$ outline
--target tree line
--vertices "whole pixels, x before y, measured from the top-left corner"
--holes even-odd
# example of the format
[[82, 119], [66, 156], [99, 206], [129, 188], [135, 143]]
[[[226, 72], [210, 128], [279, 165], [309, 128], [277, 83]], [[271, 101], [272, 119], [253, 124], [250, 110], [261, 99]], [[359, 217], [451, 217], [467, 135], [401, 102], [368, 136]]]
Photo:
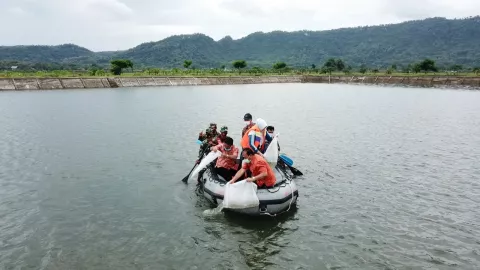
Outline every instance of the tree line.
[[[193, 73], [202, 71], [206, 71], [213, 75], [233, 71], [241, 74], [242, 72], [257, 75], [273, 73], [283, 74], [284, 73], [315, 73], [322, 74], [343, 73], [346, 75], [353, 73], [357, 73], [364, 74], [369, 73], [378, 74], [382, 72], [386, 74], [401, 73], [433, 73], [444, 72], [447, 74], [454, 74], [462, 72], [471, 72], [480, 75], [480, 67], [471, 68], [456, 64], [448, 67], [439, 68], [434, 60], [427, 58], [423, 60], [406, 65], [393, 64], [390, 66], [377, 68], [364, 65], [353, 67], [340, 58], [329, 58], [319, 67], [313, 63], [308, 67], [298, 67], [290, 66], [286, 63], [281, 61], [273, 63], [270, 69], [257, 66], [250, 67], [246, 60], [235, 60], [231, 62], [231, 66], [222, 65], [218, 68], [204, 69], [199, 69], [194, 66], [195, 63], [191, 60], [184, 60], [183, 65], [179, 68], [173, 68], [171, 73], [181, 73], [181, 67], [187, 72]], [[134, 72], [134, 63], [128, 59], [115, 59], [110, 61], [110, 65], [109, 70], [93, 63], [87, 70], [89, 76], [104, 76], [109, 72], [114, 75], [120, 75], [127, 70], [132, 73]], [[35, 67], [46, 70], [53, 68], [54, 71], [59, 70], [78, 70], [77, 67], [69, 65], [59, 68], [59, 65], [36, 65]], [[166, 74], [159, 68], [146, 68], [141, 71], [150, 75]], [[0, 69], [9, 70], [12, 64], [17, 64], [10, 62], [0, 62]], [[25, 66], [17, 66], [18, 70], [24, 70]]]
[[[362, 65], [356, 69], [346, 63], [342, 59], [328, 58], [319, 69], [314, 63], [308, 68], [296, 68], [290, 67], [284, 62], [277, 62], [272, 65], [272, 70], [279, 73], [286, 73], [294, 71], [306, 71], [323, 74], [331, 74], [334, 72], [342, 72], [347, 75], [356, 72], [363, 74], [370, 72], [376, 74], [380, 72], [381, 68], [373, 68]], [[440, 71], [434, 60], [427, 58], [421, 61], [409, 64], [406, 66], [400, 66], [396, 64], [392, 64], [391, 66], [382, 69], [386, 74], [399, 73], [427, 73], [431, 72], [435, 73]], [[115, 75], [120, 75], [124, 69], [131, 68], [133, 73], [133, 62], [127, 59], [117, 59], [111, 61], [110, 71]], [[442, 70], [445, 72], [450, 73], [457, 73], [463, 71], [470, 71], [478, 75], [480, 72], [480, 67], [469, 68], [465, 68], [461, 65], [456, 64]], [[236, 60], [231, 63], [231, 67], [239, 72], [248, 67], [247, 61], [243, 60]], [[258, 66], [254, 66], [249, 69], [249, 73], [263, 73], [269, 70]], [[192, 60], [184, 60], [183, 67], [188, 70], [193, 68], [194, 69]], [[226, 70], [226, 66], [222, 65], [219, 69], [224, 71]], [[155, 70], [155, 68], [150, 68], [149, 70]]]

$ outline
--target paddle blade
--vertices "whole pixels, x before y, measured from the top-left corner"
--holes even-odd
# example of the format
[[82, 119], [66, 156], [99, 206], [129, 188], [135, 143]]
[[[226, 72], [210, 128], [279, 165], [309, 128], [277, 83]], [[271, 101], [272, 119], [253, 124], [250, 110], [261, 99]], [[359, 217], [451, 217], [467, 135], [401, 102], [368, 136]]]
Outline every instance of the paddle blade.
[[195, 142], [200, 145], [202, 144], [202, 141], [198, 140]]
[[293, 167], [291, 167], [289, 166], [290, 169], [294, 175], [298, 176], [302, 176], [303, 174], [302, 172], [297, 169]]
[[189, 177], [194, 169], [197, 165], [196, 162], [195, 164], [192, 168], [187, 176], [182, 179], [183, 182], [186, 183], [187, 183]]

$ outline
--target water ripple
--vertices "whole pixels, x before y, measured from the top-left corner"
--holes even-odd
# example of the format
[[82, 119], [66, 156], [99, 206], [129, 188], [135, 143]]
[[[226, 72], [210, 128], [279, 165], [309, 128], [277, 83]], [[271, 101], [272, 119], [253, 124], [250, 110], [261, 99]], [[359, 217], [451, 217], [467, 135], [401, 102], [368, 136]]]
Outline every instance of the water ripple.
[[[477, 181], [480, 177], [480, 93], [473, 92], [426, 89], [338, 85], [264, 85], [155, 88], [79, 91], [6, 92], [0, 94], [0, 239], [0, 269], [344, 269], [476, 269], [480, 267], [480, 185]], [[212, 121], [229, 126], [229, 133], [238, 145], [243, 116], [246, 112], [265, 119], [279, 131], [282, 150], [294, 159], [294, 165], [305, 174], [297, 181], [300, 191], [299, 202], [288, 215], [254, 220], [227, 214], [204, 216], [203, 211], [210, 208], [209, 204], [195, 193], [195, 183], [184, 184], [180, 181], [192, 167], [198, 152], [195, 135]], [[248, 106], [230, 101], [243, 99], [249, 95], [257, 96]]]

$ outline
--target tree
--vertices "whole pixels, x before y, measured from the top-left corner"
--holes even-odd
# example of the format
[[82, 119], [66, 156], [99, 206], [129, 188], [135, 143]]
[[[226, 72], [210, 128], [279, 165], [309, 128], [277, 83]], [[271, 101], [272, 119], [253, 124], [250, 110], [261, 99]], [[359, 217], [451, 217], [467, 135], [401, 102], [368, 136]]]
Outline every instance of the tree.
[[473, 72], [477, 75], [479, 75], [480, 73], [480, 67], [475, 67], [474, 69], [473, 67]]
[[325, 73], [329, 72], [327, 73], [331, 74], [334, 71], [344, 71], [344, 70], [346, 66], [342, 59], [329, 58], [324, 64], [322, 68], [322, 71]]
[[104, 70], [98, 69], [97, 71], [96, 69], [95, 76], [105, 76], [105, 74]]
[[359, 70], [359, 71], [361, 74], [365, 74], [367, 72], [367, 68], [363, 65], [362, 65]]
[[343, 70], [345, 74], [350, 74], [352, 70], [352, 68], [349, 64], [348, 66], [343, 69], [345, 70]]
[[126, 59], [117, 59], [111, 61], [111, 72], [115, 75], [121, 75], [123, 69], [131, 67], [133, 73], [133, 64], [130, 60]]
[[371, 71], [375, 74], [379, 72], [379, 69], [376, 68]]
[[392, 64], [391, 69], [392, 71], [396, 71], [397, 69], [397, 64]]
[[122, 71], [122, 68], [120, 66], [113, 64], [112, 63], [111, 69], [110, 69], [113, 74], [116, 75], [121, 75]]
[[321, 70], [322, 73], [329, 73], [331, 76], [331, 73], [337, 69], [337, 64], [335, 59], [333, 58], [329, 58], [324, 64]]
[[185, 60], [183, 64], [183, 66], [187, 69], [192, 65], [192, 61], [190, 60]]
[[452, 70], [457, 72], [462, 70], [463, 69], [462, 65], [454, 64], [456, 65], [453, 65], [449, 68]]
[[250, 69], [249, 72], [249, 73], [254, 74], [260, 74], [264, 73], [263, 69], [259, 67], [254, 67]]
[[420, 71], [424, 71], [426, 73], [430, 71], [434, 72], [438, 71], [437, 67], [435, 65], [435, 61], [432, 60], [427, 58], [419, 63], [418, 64], [418, 68], [420, 68]]
[[418, 64], [414, 64], [412, 67], [412, 71], [415, 73], [418, 73], [422, 71], [422, 69], [419, 63], [416, 63]]
[[96, 66], [91, 65], [93, 66], [88, 70], [88, 74], [91, 76], [96, 76], [96, 72], [100, 69]]
[[233, 67], [239, 71], [247, 66], [247, 64], [245, 60], [237, 60], [232, 63]]
[[278, 62], [273, 65], [273, 69], [277, 70], [286, 68], [287, 64], [283, 62]]
[[339, 71], [344, 71], [345, 67], [345, 62], [344, 64], [343, 60], [339, 59], [338, 58], [335, 62], [336, 69]]
[[315, 63], [314, 65], [313, 63], [311, 66], [311, 69], [315, 69], [316, 67]]
[[403, 73], [409, 73], [413, 71], [413, 66], [410, 64], [409, 64], [403, 69]]
[[337, 66], [336, 61], [334, 58], [330, 58], [324, 63], [323, 67], [329, 68], [336, 69]]

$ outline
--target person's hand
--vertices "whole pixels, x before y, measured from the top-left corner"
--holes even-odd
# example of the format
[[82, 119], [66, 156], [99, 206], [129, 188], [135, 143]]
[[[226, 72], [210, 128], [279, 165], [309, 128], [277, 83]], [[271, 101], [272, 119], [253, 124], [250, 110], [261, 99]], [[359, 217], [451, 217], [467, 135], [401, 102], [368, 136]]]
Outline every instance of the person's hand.
[[233, 179], [229, 181], [229, 184], [234, 184], [235, 182]]
[[252, 177], [250, 177], [245, 180], [248, 182], [254, 182], [254, 178]]
[[214, 152], [217, 152], [217, 149], [215, 147], [211, 147], [210, 150]]

